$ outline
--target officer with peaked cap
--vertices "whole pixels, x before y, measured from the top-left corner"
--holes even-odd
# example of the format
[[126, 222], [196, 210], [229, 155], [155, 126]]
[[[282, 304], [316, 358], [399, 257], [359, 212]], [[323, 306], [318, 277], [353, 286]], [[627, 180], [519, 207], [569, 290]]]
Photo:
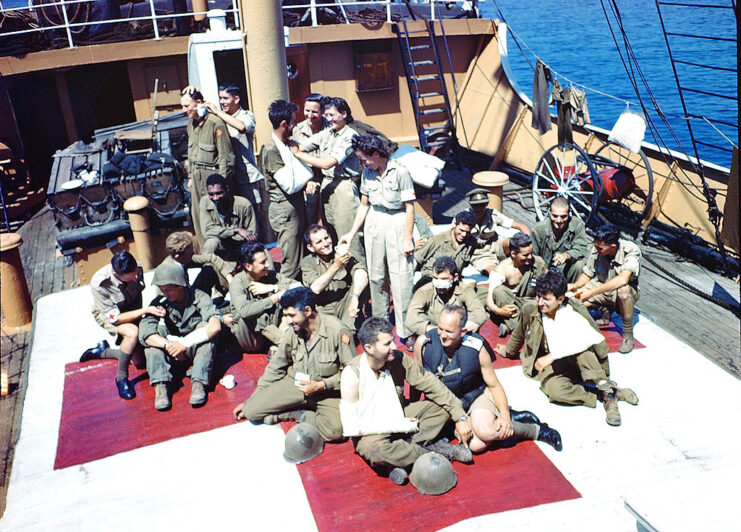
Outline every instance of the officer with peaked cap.
[[172, 380], [172, 366], [176, 361], [191, 364], [191, 393], [189, 402], [195, 408], [203, 405], [206, 401], [206, 388], [209, 384], [214, 345], [213, 341], [221, 330], [221, 316], [207, 294], [188, 285], [183, 267], [175, 263], [163, 263], [155, 269], [153, 284], [159, 287], [163, 295], [155, 298], [151, 304], [164, 310], [164, 318], [146, 314], [139, 325], [140, 340], [144, 346], [150, 383], [155, 389], [155, 408], [161, 411], [170, 409], [171, 405], [168, 389]]
[[489, 191], [483, 188], [476, 188], [466, 194], [473, 213], [477, 222], [470, 233], [478, 239], [479, 246], [473, 253], [471, 264], [480, 271], [489, 272], [501, 260], [507, 257], [508, 249], [508, 236], [518, 231], [528, 234], [531, 234], [528, 227], [503, 214], [496, 209], [488, 208], [489, 198]]

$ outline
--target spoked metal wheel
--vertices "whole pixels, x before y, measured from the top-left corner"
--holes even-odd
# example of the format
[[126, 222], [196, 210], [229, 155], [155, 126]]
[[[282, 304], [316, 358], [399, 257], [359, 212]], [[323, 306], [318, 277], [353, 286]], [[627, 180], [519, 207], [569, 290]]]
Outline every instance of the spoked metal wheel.
[[589, 157], [579, 146], [569, 143], [563, 143], [551, 147], [541, 158], [536, 166], [533, 176], [532, 185], [532, 197], [537, 218], [541, 220], [545, 218], [550, 204], [555, 198], [561, 196], [569, 201], [572, 214], [582, 219], [585, 225], [589, 224], [597, 212], [597, 207], [601, 191], [601, 183], [597, 172]]
[[632, 152], [626, 148], [612, 142], [606, 142], [594, 155], [590, 156], [596, 169], [600, 173], [603, 188], [600, 203], [608, 208], [603, 210], [607, 218], [618, 217], [620, 221], [638, 224], [645, 219], [652, 204], [653, 194], [653, 176], [649, 161], [642, 150], [637, 153]]

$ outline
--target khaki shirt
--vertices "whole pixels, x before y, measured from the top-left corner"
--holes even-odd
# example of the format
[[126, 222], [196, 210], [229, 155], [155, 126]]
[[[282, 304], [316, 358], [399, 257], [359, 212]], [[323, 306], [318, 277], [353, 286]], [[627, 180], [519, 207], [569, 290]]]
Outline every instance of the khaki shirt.
[[475, 238], [470, 235], [463, 244], [458, 244], [452, 235], [452, 230], [433, 236], [414, 256], [417, 265], [417, 269], [421, 269], [422, 274], [426, 276], [432, 277], [432, 267], [435, 259], [441, 256], [448, 256], [454, 259], [458, 268], [459, 273], [469, 264], [477, 245]]
[[[243, 270], [236, 274], [229, 286], [229, 292], [231, 299], [231, 312], [235, 322], [241, 319], [245, 320], [246, 324], [255, 332], [260, 332], [270, 325], [279, 325], [280, 307], [271, 301], [272, 294], [253, 296], [248, 289], [252, 279], [247, 272]], [[284, 276], [279, 273], [272, 272], [260, 282], [264, 284], [275, 284], [280, 290], [289, 288], [292, 284], [297, 284], [295, 280]]]
[[257, 168], [253, 146], [253, 138], [255, 130], [256, 121], [253, 113], [240, 107], [232, 116], [245, 124], [246, 130], [242, 133], [236, 128], [225, 122], [231, 139], [232, 145], [235, 156], [235, 182], [240, 183], [254, 183], [264, 178]]
[[200, 218], [201, 230], [205, 238], [216, 238], [220, 240], [231, 240], [235, 242], [244, 242], [244, 238], [236, 232], [236, 228], [240, 227], [257, 234], [257, 224], [252, 205], [248, 200], [240, 196], [233, 196], [233, 203], [231, 211], [222, 218], [215, 204], [207, 195], [200, 199]]
[[328, 390], [338, 392], [340, 388], [340, 373], [343, 367], [355, 357], [357, 353], [353, 340], [353, 333], [336, 318], [325, 314], [317, 314], [317, 330], [313, 339], [308, 341], [300, 336], [291, 328], [284, 333], [277, 351], [272, 357], [257, 385], [258, 390], [287, 376], [293, 380], [297, 372], [309, 374], [309, 380], [325, 382]]
[[[528, 377], [535, 378], [538, 373], [534, 366], [536, 359], [548, 354], [542, 322], [542, 316], [537, 306], [533, 303], [528, 303], [523, 308], [519, 321], [506, 345], [506, 354], [511, 355], [516, 354], [524, 344], [524, 348], [520, 355], [523, 372]], [[599, 328], [582, 302], [574, 298], [570, 298], [566, 301], [576, 311], [587, 320], [594, 329], [599, 332]], [[592, 347], [600, 360], [607, 358], [609, 350], [605, 340]]]
[[[308, 119], [306, 119], [297, 124], [294, 128], [290, 138], [300, 144], [307, 140], [315, 134], [312, 130]], [[326, 119], [322, 118], [322, 130], [329, 128], [329, 124]]]
[[626, 240], [619, 239], [617, 252], [613, 258], [610, 258], [598, 255], [596, 250], [593, 246], [582, 272], [591, 278], [596, 276], [599, 281], [603, 283], [615, 277], [626, 270], [631, 272], [631, 276], [628, 284], [637, 290], [638, 288], [638, 279], [640, 271], [641, 250], [635, 243]]
[[366, 195], [371, 206], [392, 210], [400, 210], [404, 208], [404, 202], [410, 202], [416, 199], [413, 182], [407, 169], [395, 161], [388, 160], [384, 175], [380, 176], [376, 170], [365, 168], [362, 174], [360, 189], [360, 195]]
[[[194, 169], [208, 169], [225, 177], [230, 184], [233, 180], [234, 166], [234, 153], [226, 124], [222, 119], [208, 112], [205, 117], [197, 123], [189, 119], [187, 126], [188, 140], [188, 157], [190, 178], [194, 176]], [[198, 187], [201, 196], [206, 195], [206, 185], [204, 180], [193, 184]]]
[[[454, 422], [466, 414], [461, 402], [435, 375], [427, 371], [411, 357], [403, 354], [399, 351], [393, 351], [393, 361], [387, 362], [380, 371], [388, 371], [392, 378], [400, 401], [403, 406], [410, 402], [404, 397], [404, 381], [408, 382], [411, 387], [425, 394], [425, 401], [429, 400], [444, 409]], [[359, 375], [359, 362], [362, 355], [358, 355], [348, 363], [348, 367], [352, 367]], [[363, 394], [362, 388], [358, 393]]]
[[533, 249], [533, 253], [543, 258], [546, 264], [551, 264], [553, 256], [559, 253], [568, 253], [574, 261], [582, 259], [586, 256], [590, 246], [585, 230], [584, 223], [577, 216], [571, 216], [569, 222], [560, 239], [556, 240], [555, 236], [553, 232], [550, 218], [547, 218], [535, 224], [532, 231]]
[[[336, 315], [335, 309], [344, 298], [348, 291], [352, 289], [353, 281], [353, 277], [356, 271], [361, 270], [365, 270], [364, 266], [354, 257], [350, 257], [350, 260], [345, 267], [337, 271], [327, 286], [321, 293], [316, 295], [316, 305], [320, 310]], [[309, 286], [328, 271], [333, 262], [331, 259], [328, 263], [315, 254], [311, 254], [304, 257], [301, 262], [302, 281], [304, 285]]]
[[330, 179], [343, 179], [347, 178], [358, 179], [361, 171], [361, 165], [352, 148], [352, 139], [357, 133], [346, 124], [341, 130], [337, 132], [330, 128], [323, 130], [301, 143], [302, 149], [309, 152], [318, 149], [318, 156], [324, 158], [331, 158], [337, 160], [337, 165], [327, 170], [322, 171], [324, 176]]
[[495, 233], [497, 227], [509, 229], [513, 226], [514, 220], [495, 209], [487, 208], [483, 220], [479, 224], [478, 220], [471, 233], [481, 239], [483, 234], [484, 235]]
[[114, 275], [112, 265], [108, 264], [96, 272], [93, 276], [90, 283], [94, 302], [93, 311], [93, 316], [100, 316], [112, 324], [119, 320], [120, 313], [142, 308], [142, 293], [145, 287], [143, 279], [143, 270], [139, 266], [137, 280], [130, 282], [123, 282]]
[[428, 283], [415, 292], [408, 309], [406, 317], [406, 326], [417, 334], [423, 334], [429, 325], [436, 325], [443, 308], [447, 305], [460, 305], [468, 311], [468, 320], [480, 327], [486, 320], [488, 316], [473, 287], [463, 286], [459, 283], [455, 284], [452, 295], [447, 302], [440, 297], [432, 283]]
[[139, 339], [144, 345], [147, 338], [155, 334], [166, 338], [167, 335], [184, 336], [196, 329], [200, 324], [208, 322], [211, 318], [220, 316], [210, 297], [202, 291], [186, 286], [186, 301], [183, 308], [179, 308], [177, 304], [169, 302], [164, 296], [158, 296], [152, 300], [151, 305], [165, 307], [166, 315], [162, 318], [147, 314], [141, 320], [139, 326]]

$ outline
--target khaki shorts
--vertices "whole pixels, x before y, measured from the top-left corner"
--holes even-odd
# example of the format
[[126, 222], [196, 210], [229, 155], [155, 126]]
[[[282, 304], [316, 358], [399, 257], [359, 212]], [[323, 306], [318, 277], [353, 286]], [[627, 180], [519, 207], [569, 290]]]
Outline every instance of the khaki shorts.
[[484, 271], [495, 266], [506, 257], [504, 253], [503, 244], [504, 238], [501, 237], [493, 242], [484, 246], [483, 248], [478, 249], [473, 252], [471, 262], [472, 266], [479, 271]]
[[482, 394], [472, 403], [469, 409], [468, 415], [470, 416], [474, 410], [481, 409], [489, 411], [494, 414], [495, 418], [499, 417], [499, 411], [496, 405], [493, 397], [487, 387]]
[[[614, 291], [605, 292], [590, 298], [588, 301], [599, 306], [615, 307], [617, 302], [617, 290], [612, 290]], [[583, 288], [585, 290], [590, 290], [602, 286], [604, 283], [595, 278], [589, 281]], [[634, 302], [638, 301], [639, 297], [639, 292], [634, 287], [629, 285]]]

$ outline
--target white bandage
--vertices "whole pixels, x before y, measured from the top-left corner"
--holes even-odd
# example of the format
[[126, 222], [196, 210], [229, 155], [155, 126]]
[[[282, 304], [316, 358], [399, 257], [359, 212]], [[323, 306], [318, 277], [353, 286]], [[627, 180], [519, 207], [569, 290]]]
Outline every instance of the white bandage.
[[506, 280], [504, 276], [500, 273], [496, 271], [492, 271], [489, 275], [488, 286], [489, 284], [489, 290], [493, 289], [500, 285], [504, 284]]
[[206, 331], [206, 327], [200, 327], [183, 337], [180, 337], [172, 335], [168, 335], [167, 338], [170, 341], [176, 341], [187, 348], [204, 343], [209, 340], [208, 335]]

